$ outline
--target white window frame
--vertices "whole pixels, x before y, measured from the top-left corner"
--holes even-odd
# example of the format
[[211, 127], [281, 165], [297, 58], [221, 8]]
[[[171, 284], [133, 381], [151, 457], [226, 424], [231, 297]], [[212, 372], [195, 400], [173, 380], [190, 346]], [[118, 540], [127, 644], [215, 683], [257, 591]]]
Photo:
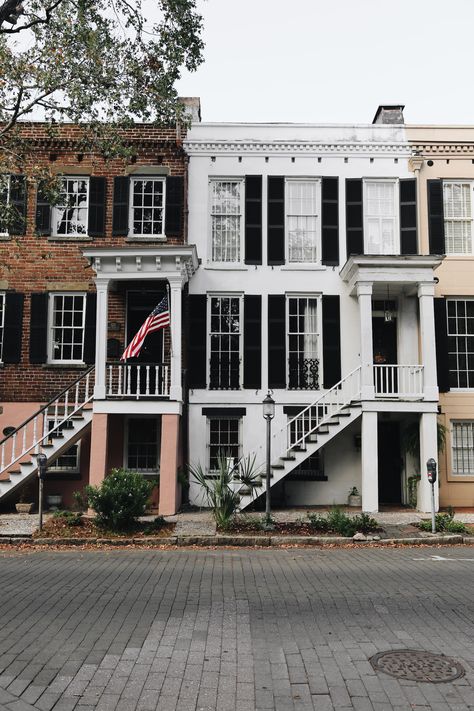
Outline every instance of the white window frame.
[[[285, 178], [285, 196], [284, 200], [285, 210], [285, 257], [287, 265], [299, 264], [312, 265], [317, 265], [321, 264], [321, 254], [322, 250], [321, 239], [322, 198], [321, 195], [321, 178], [317, 177], [299, 176], [289, 176]], [[290, 234], [289, 225], [290, 217], [296, 215], [290, 215], [289, 208], [289, 185], [296, 183], [310, 183], [316, 185], [316, 194], [315, 198], [316, 206], [316, 214], [297, 215], [301, 217], [314, 217], [316, 222], [315, 239], [316, 260], [307, 261], [303, 260], [290, 259]]]
[[213, 298], [226, 298], [239, 300], [239, 379], [239, 388], [232, 388], [233, 391], [241, 390], [243, 381], [243, 353], [244, 301], [242, 293], [220, 293], [209, 293], [207, 299], [207, 314], [208, 334], [207, 351], [208, 355], [207, 372], [207, 376], [208, 390], [221, 391], [231, 390], [230, 388], [211, 388], [211, 355], [213, 351], [211, 349], [212, 335], [216, 335], [217, 332], [212, 332], [212, 314], [211, 307]]
[[64, 210], [64, 206], [56, 205], [52, 206], [51, 213], [51, 233], [52, 237], [68, 240], [66, 239], [88, 238], [89, 207], [90, 195], [90, 176], [80, 175], [65, 175], [61, 177], [63, 181], [75, 180], [80, 181], [85, 181], [87, 186], [87, 195], [86, 204], [81, 206], [81, 209], [84, 209], [86, 214], [86, 232], [64, 233], [58, 233], [57, 230], [58, 221], [60, 216]]
[[[321, 390], [321, 385], [323, 369], [322, 350], [322, 297], [320, 293], [289, 292], [285, 294], [286, 298], [285, 317], [286, 341], [286, 361], [287, 389], [290, 389], [290, 318], [290, 313], [289, 305], [290, 299], [314, 299], [316, 302], [316, 324], [317, 330], [315, 334], [317, 337], [317, 353], [316, 357], [319, 362], [318, 368], [319, 382], [319, 390]], [[293, 390], [306, 390], [303, 388], [291, 388]], [[303, 335], [300, 333], [292, 333], [291, 335]]]
[[[208, 252], [209, 256], [208, 263], [215, 265], [238, 265], [240, 266], [244, 264], [244, 239], [245, 217], [245, 179], [241, 176], [232, 176], [228, 177], [214, 176], [209, 179], [208, 189], [209, 221]], [[213, 220], [214, 216], [213, 209], [213, 185], [216, 183], [225, 183], [227, 182], [235, 183], [239, 185], [240, 195], [240, 210], [237, 216], [240, 218], [240, 226], [237, 245], [239, 256], [239, 260], [220, 260], [214, 259], [213, 230]]]
[[[464, 297], [455, 297], [446, 299], [447, 338], [474, 338], [474, 333], [471, 334], [467, 333], [450, 333], [450, 318], [448, 309], [449, 303], [470, 302], [474, 302], [474, 298]], [[469, 379], [473, 381], [473, 386], [468, 386], [454, 385], [450, 386], [450, 392], [463, 392], [474, 391], [474, 375], [474, 371], [470, 371], [473, 373]], [[469, 373], [470, 369], [466, 367], [466, 371], [456, 368], [457, 377], [459, 383], [459, 373], [464, 372]], [[451, 375], [452, 371], [448, 363], [449, 379], [451, 382]], [[452, 352], [448, 343], [448, 361]], [[459, 356], [460, 352], [456, 346], [456, 355]], [[466, 353], [466, 359], [468, 356], [469, 350]], [[460, 353], [464, 355], [464, 351]], [[456, 322], [458, 317], [456, 315]]]
[[[401, 255], [400, 232], [400, 225], [399, 206], [400, 202], [399, 183], [399, 178], [365, 178], [363, 181], [363, 219], [364, 241], [364, 254], [369, 255], [374, 255], [378, 254], [385, 255]], [[394, 184], [394, 201], [393, 205], [394, 209], [393, 219], [394, 225], [394, 238], [393, 251], [383, 251], [376, 253], [369, 251], [368, 239], [369, 231], [369, 221], [371, 217], [368, 212], [368, 188], [369, 184], [383, 184]], [[385, 218], [378, 216], [372, 216], [372, 220], [376, 217], [380, 220]]]
[[[165, 229], [166, 219], [166, 176], [146, 175], [135, 174], [130, 178], [129, 193], [129, 230], [128, 235], [130, 239], [145, 240], [166, 239]], [[150, 233], [134, 233], [134, 209], [136, 209], [133, 204], [134, 190], [134, 182], [145, 182], [147, 181], [156, 182], [161, 183], [163, 188], [162, 197], [162, 230], [160, 233], [156, 232]], [[143, 205], [141, 209], [147, 209]]]
[[[80, 474], [80, 449], [81, 441], [79, 440], [74, 443], [66, 450], [59, 455], [52, 463], [48, 465], [48, 471], [56, 473], [73, 474]], [[61, 457], [67, 455], [69, 451], [73, 447], [77, 448], [75, 453], [76, 459], [75, 466], [69, 467], [60, 466], [57, 462]], [[60, 432], [64, 431], [67, 432], [72, 421], [68, 419], [63, 425], [58, 427], [56, 431]], [[54, 419], [48, 419], [48, 431], [54, 427]]]
[[[466, 180], [443, 180], [442, 184], [443, 192], [443, 206], [444, 220], [445, 246], [446, 254], [450, 256], [474, 256], [474, 181]], [[445, 188], [450, 185], [465, 185], [469, 186], [470, 192], [470, 197], [471, 217], [452, 217], [446, 218], [446, 211]], [[471, 251], [457, 252], [448, 250], [447, 225], [450, 222], [470, 222], [471, 246]]]
[[[86, 292], [52, 292], [49, 294], [48, 305], [48, 363], [68, 365], [73, 364], [84, 364], [84, 345], [85, 327], [86, 307], [87, 305]], [[83, 312], [82, 327], [82, 359], [63, 359], [55, 357], [55, 351], [53, 333], [55, 327], [54, 324], [54, 307], [55, 297], [59, 296], [64, 297], [70, 296], [83, 298]], [[69, 328], [68, 325], [62, 328]], [[80, 327], [73, 327], [78, 329]]]
[[[6, 205], [8, 206], [10, 202], [11, 178], [11, 174], [0, 174], [0, 191], [3, 187], [1, 184], [5, 178], [7, 196], [6, 199]], [[0, 229], [0, 237], [8, 237], [9, 233], [8, 229], [4, 230]], [[0, 359], [1, 361], [1, 354]]]
[[0, 314], [0, 363], [4, 362], [3, 361], [3, 354], [4, 334], [5, 320], [6, 300], [6, 296], [5, 292], [0, 292], [0, 303], [1, 305]]
[[[474, 420], [462, 419], [464, 420], [451, 420], [451, 468], [452, 476], [457, 478], [460, 477], [474, 477]], [[455, 426], [468, 426], [471, 430], [470, 436], [473, 442], [473, 450], [471, 456], [467, 453], [468, 464], [470, 457], [472, 464], [472, 470], [467, 472], [466, 471], [458, 472], [457, 469], [455, 453]], [[465, 448], [459, 447], [458, 449], [465, 451]]]
[[124, 442], [123, 460], [125, 468], [129, 468], [129, 445], [130, 423], [133, 420], [142, 420], [146, 419], [155, 420], [156, 424], [157, 441], [156, 442], [156, 456], [157, 468], [154, 470], [133, 468], [133, 471], [137, 471], [144, 476], [156, 477], [160, 474], [161, 454], [161, 416], [148, 416], [144, 414], [142, 415], [130, 415], [126, 418], [126, 422]]
[[[219, 415], [214, 416], [210, 414], [207, 417], [207, 425], [206, 446], [207, 450], [206, 467], [209, 474], [216, 474], [217, 470], [211, 468], [211, 421], [220, 420], [220, 421], [227, 420], [237, 421], [238, 444], [237, 442], [238, 450], [237, 462], [241, 459], [243, 451], [242, 434], [242, 416], [229, 416]], [[236, 462], [235, 457], [233, 463], [235, 466]]]

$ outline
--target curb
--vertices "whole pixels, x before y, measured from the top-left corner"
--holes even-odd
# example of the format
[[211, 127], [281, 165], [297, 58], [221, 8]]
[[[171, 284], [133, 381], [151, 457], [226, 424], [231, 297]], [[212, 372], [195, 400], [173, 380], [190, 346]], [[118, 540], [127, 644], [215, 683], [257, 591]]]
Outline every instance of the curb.
[[88, 545], [100, 547], [105, 546], [123, 547], [127, 546], [170, 547], [187, 547], [191, 546], [202, 547], [277, 547], [290, 545], [301, 546], [344, 546], [351, 545], [392, 546], [443, 545], [463, 544], [474, 545], [474, 537], [465, 537], [461, 535], [435, 535], [430, 537], [416, 538], [393, 538], [374, 540], [370, 538], [366, 540], [355, 540], [345, 537], [291, 536], [227, 536], [223, 535], [207, 536], [186, 536], [127, 538], [56, 538], [6, 537], [0, 539], [0, 545], [28, 545], [42, 547], [54, 546], [73, 547]]

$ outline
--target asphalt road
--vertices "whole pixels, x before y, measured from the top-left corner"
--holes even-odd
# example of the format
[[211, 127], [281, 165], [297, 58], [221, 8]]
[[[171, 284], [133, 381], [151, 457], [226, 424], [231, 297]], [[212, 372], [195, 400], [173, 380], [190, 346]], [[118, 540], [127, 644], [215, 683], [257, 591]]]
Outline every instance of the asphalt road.
[[[179, 551], [136, 550], [44, 552], [0, 551], [0, 711], [176, 711], [293, 711], [356, 709], [362, 711], [465, 711], [474, 707], [474, 547], [458, 547], [322, 549]], [[408, 649], [441, 652], [462, 662], [467, 674], [452, 682], [438, 684], [400, 680], [374, 670], [367, 660], [378, 651]]]

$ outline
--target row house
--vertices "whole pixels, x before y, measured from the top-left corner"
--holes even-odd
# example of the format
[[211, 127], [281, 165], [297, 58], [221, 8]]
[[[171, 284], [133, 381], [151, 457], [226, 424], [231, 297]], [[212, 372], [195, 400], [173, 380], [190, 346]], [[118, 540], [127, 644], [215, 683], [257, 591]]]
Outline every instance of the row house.
[[474, 208], [474, 128], [466, 126], [421, 126], [407, 126], [407, 137], [412, 150], [411, 164], [419, 184], [421, 249], [425, 252], [434, 251], [447, 255], [436, 273], [435, 300], [435, 315], [438, 358], [439, 420], [444, 427], [446, 440], [444, 451], [440, 453], [440, 503], [444, 506], [472, 506], [474, 502], [474, 234], [473, 230]]
[[[80, 127], [63, 125], [53, 136], [43, 123], [22, 124], [22, 130], [29, 141], [28, 156], [13, 175], [2, 175], [1, 199], [16, 208], [21, 219], [1, 234], [0, 323], [0, 505], [11, 505], [29, 487], [35, 492], [36, 456], [41, 450], [49, 457], [45, 495], [61, 495], [64, 506], [72, 504], [72, 492], [100, 481], [112, 467], [126, 467], [161, 480], [160, 512], [173, 514], [178, 504], [177, 469], [182, 465], [185, 434], [183, 427], [183, 294], [198, 265], [195, 247], [186, 244], [186, 159], [179, 130], [139, 125], [122, 132], [129, 157], [109, 159], [84, 151]], [[121, 361], [122, 352], [151, 311], [166, 295], [171, 313], [170, 328], [149, 335], [137, 359]], [[60, 175], [60, 198], [50, 205], [45, 184], [31, 179], [32, 163]], [[154, 490], [154, 505], [158, 506], [158, 487]]]
[[[408, 502], [413, 463], [404, 456], [403, 435], [410, 428], [419, 432], [421, 462], [437, 457], [438, 388], [435, 343], [435, 286], [444, 251], [439, 241], [428, 245], [420, 231], [420, 206], [424, 199], [403, 120], [403, 106], [380, 107], [372, 125], [249, 124], [194, 124], [183, 143], [188, 156], [188, 239], [197, 249], [202, 264], [189, 286], [189, 450], [191, 459], [204, 465], [211, 477], [222, 452], [233, 461], [251, 452], [262, 466], [265, 461], [265, 424], [261, 403], [269, 391], [277, 405], [272, 427], [272, 498], [287, 505], [328, 505], [345, 502], [352, 487], [360, 489], [364, 511], [377, 511], [381, 504], [399, 505]], [[430, 510], [430, 487], [425, 475], [418, 485], [418, 508]], [[264, 484], [243, 496], [242, 509], [264, 492]], [[200, 488], [191, 481], [190, 498], [195, 503], [203, 502]]]

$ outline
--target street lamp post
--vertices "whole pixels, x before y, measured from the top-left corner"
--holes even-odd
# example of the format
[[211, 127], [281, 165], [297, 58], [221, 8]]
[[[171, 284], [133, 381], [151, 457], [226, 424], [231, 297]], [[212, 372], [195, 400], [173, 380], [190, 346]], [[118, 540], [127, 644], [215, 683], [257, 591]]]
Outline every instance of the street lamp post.
[[274, 528], [271, 522], [270, 486], [271, 460], [271, 422], [275, 414], [275, 402], [269, 392], [268, 392], [262, 403], [263, 407], [263, 416], [266, 421], [266, 498], [265, 521], [265, 530], [270, 530]]

